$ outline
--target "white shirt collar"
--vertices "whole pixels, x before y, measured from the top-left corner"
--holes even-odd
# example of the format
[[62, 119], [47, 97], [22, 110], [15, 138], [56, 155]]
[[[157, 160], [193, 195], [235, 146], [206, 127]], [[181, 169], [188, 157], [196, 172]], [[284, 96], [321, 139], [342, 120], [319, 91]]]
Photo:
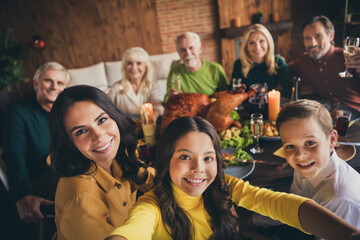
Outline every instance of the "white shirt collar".
[[312, 186], [315, 187], [321, 182], [329, 176], [334, 173], [334, 172], [337, 168], [339, 164], [339, 160], [343, 161], [338, 156], [335, 150], [333, 150], [333, 152], [331, 155], [327, 164], [315, 177], [309, 178], [308, 179]]

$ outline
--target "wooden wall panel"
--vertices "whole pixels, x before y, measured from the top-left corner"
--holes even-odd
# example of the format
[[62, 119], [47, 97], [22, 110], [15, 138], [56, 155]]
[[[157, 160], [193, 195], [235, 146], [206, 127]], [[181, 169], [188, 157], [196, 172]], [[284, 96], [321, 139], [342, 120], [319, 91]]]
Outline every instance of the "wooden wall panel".
[[[218, 0], [219, 22], [220, 29], [224, 29], [234, 27], [234, 18], [240, 17], [241, 26], [248, 26], [252, 24], [252, 15], [260, 11], [263, 13], [263, 22], [269, 22], [271, 18], [271, 13], [277, 12], [279, 16], [279, 21], [291, 19], [291, 0]], [[235, 43], [234, 39], [228, 39], [226, 40], [222, 39], [222, 60], [223, 66], [228, 77], [229, 78], [231, 74], [233, 64], [236, 59], [235, 48]], [[291, 30], [278, 35], [277, 39], [278, 53], [287, 59], [290, 59], [291, 41]], [[234, 50], [234, 54], [228, 54], [233, 48]]]
[[233, 65], [236, 58], [235, 42], [234, 39], [221, 38], [221, 47], [222, 61], [222, 65], [229, 81], [231, 80], [231, 74], [233, 69]]
[[103, 61], [111, 61], [120, 60], [123, 53], [128, 47], [141, 46], [151, 54], [158, 54], [163, 53], [161, 43], [155, 5], [155, 0], [63, 0], [59, 1], [53, 0], [33, 0], [29, 1], [19, 0], [1, 0], [0, 17], [0, 26], [13, 28], [16, 39], [28, 45], [32, 35], [40, 35], [46, 40], [47, 46], [43, 51], [39, 52], [29, 48], [27, 54], [27, 58], [25, 62], [26, 77], [30, 78], [38, 66], [47, 61], [57, 61], [69, 68], [83, 67]]

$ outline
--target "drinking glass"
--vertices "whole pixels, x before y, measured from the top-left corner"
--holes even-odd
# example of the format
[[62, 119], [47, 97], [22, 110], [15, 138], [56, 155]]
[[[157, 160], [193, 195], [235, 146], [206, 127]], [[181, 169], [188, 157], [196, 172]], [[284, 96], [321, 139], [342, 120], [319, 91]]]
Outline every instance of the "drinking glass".
[[254, 136], [254, 138], [256, 143], [255, 147], [253, 147], [249, 150], [254, 154], [262, 153], [264, 149], [259, 146], [259, 139], [262, 134], [263, 130], [263, 115], [260, 113], [253, 113], [252, 115], [251, 113], [250, 124], [251, 130]]
[[339, 136], [345, 136], [347, 132], [348, 128], [352, 113], [350, 111], [342, 110], [338, 110], [336, 116], [336, 125], [335, 129], [337, 130]]
[[[232, 89], [234, 90], [239, 89], [242, 85], [242, 79], [240, 78], [233, 78], [232, 81]], [[235, 110], [242, 110], [244, 107], [240, 104], [233, 109]]]
[[173, 75], [172, 78], [172, 88], [178, 91], [182, 90], [181, 89], [181, 83], [180, 76], [178, 75]]
[[[357, 49], [359, 46], [359, 42], [360, 38], [351, 37], [347, 37], [344, 42], [343, 54], [344, 54], [345, 61], [348, 61], [348, 58], [356, 54]], [[346, 71], [338, 73], [340, 74], [338, 75], [343, 78], [348, 77], [352, 77], [354, 76], [350, 73], [348, 71], [347, 66], [345, 70]]]
[[151, 160], [150, 158], [151, 156], [150, 146], [149, 143], [145, 143], [145, 144], [140, 145], [136, 148], [138, 148], [139, 158], [143, 161], [148, 164], [150, 164]]
[[242, 81], [242, 79], [240, 78], [233, 78], [232, 81], [232, 89], [235, 90], [241, 87]]

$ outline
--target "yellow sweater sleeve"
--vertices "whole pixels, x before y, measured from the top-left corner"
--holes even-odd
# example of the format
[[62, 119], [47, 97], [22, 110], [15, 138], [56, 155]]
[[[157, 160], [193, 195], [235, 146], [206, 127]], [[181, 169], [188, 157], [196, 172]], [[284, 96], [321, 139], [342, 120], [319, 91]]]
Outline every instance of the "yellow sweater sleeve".
[[239, 206], [243, 207], [249, 210], [253, 211], [280, 221], [288, 225], [292, 226], [301, 230], [305, 232], [301, 226], [299, 219], [299, 208], [302, 203], [310, 199], [292, 194], [289, 194], [281, 192], [276, 192], [269, 190], [265, 188], [261, 188], [250, 185], [249, 182], [244, 182], [243, 180], [227, 175], [225, 177], [226, 181], [229, 185], [229, 190], [232, 197], [233, 202]]
[[136, 239], [148, 240], [152, 239], [152, 237], [154, 230], [160, 222], [161, 218], [161, 214], [155, 200], [155, 195], [153, 191], [150, 191], [139, 198], [137, 202], [130, 211], [130, 213], [125, 223], [111, 232], [108, 237], [116, 235], [121, 236], [129, 240]]

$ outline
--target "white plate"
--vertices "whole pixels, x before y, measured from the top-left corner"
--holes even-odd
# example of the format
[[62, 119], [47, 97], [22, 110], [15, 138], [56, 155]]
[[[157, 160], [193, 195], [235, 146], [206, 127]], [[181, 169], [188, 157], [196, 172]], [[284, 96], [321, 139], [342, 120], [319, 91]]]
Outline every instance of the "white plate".
[[261, 141], [262, 140], [269, 141], [280, 141], [281, 140], [280, 136], [271, 137], [267, 136], [260, 136]]
[[[255, 167], [255, 163], [254, 162], [252, 163], [248, 163], [243, 165], [235, 166], [228, 166], [225, 168], [224, 169], [224, 173], [242, 179], [248, 176], [253, 172]], [[235, 148], [225, 148], [221, 150], [225, 153], [232, 154], [236, 152], [238, 150]]]

